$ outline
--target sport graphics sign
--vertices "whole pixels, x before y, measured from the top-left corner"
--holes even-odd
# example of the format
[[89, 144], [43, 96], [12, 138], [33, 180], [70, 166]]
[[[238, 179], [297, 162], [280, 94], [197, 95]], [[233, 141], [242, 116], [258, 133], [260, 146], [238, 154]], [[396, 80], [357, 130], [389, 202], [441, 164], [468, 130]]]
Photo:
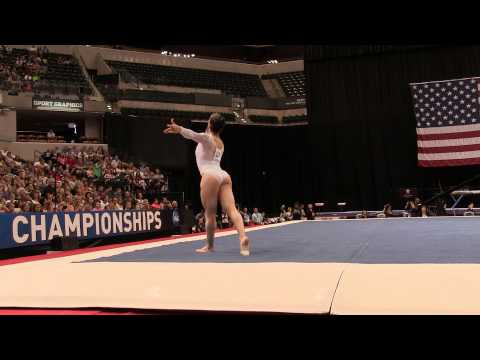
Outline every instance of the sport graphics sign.
[[170, 220], [166, 211], [134, 210], [121, 210], [117, 211], [68, 212], [30, 213], [8, 213], [0, 214], [0, 249], [46, 243], [56, 237], [76, 237], [80, 240], [111, 237], [121, 235], [152, 232], [165, 232], [170, 226]]
[[75, 112], [80, 112], [84, 110], [84, 105], [83, 101], [67, 100], [54, 100], [46, 99], [38, 97], [34, 97], [32, 100], [32, 108], [38, 110], [58, 111]]

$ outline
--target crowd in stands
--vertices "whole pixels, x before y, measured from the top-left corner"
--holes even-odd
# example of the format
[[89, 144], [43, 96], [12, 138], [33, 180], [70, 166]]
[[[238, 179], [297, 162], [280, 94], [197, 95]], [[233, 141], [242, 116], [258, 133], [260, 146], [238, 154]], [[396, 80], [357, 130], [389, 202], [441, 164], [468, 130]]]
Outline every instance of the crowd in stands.
[[12, 56], [12, 48], [2, 45], [1, 44], [0, 55], [0, 82], [3, 88], [10, 90], [22, 91], [29, 92], [33, 91], [34, 84], [40, 80], [48, 71], [48, 60], [43, 56], [48, 53], [48, 49], [46, 47], [40, 48], [24, 53], [19, 53]]
[[[85, 149], [66, 148], [50, 150], [41, 154], [36, 161], [26, 161], [5, 150], [0, 150], [0, 212], [6, 213], [21, 212], [72, 211], [87, 211], [141, 209], [172, 209], [173, 225], [178, 233], [183, 225], [187, 231], [205, 232], [205, 215], [203, 210], [195, 216], [187, 203], [181, 210], [177, 201], [170, 201], [164, 196], [168, 191], [168, 178], [158, 169], [152, 169], [145, 164], [137, 165], [123, 161], [100, 148], [89, 147]], [[248, 208], [237, 205], [245, 226], [272, 224], [295, 220], [314, 220], [316, 214], [312, 203], [305, 205], [295, 201], [293, 207], [281, 206], [279, 216], [268, 217], [256, 207], [250, 212]], [[439, 215], [438, 211], [434, 214], [417, 198], [406, 202], [402, 216], [423, 217]], [[219, 212], [217, 218], [217, 228], [229, 228], [233, 225], [225, 212]], [[395, 216], [389, 203], [376, 217], [391, 217]], [[474, 205], [472, 201], [463, 215], [475, 215]], [[364, 210], [357, 218], [368, 218], [368, 212]]]
[[151, 209], [176, 208], [177, 204], [169, 201], [165, 198], [159, 200], [163, 193], [168, 192], [168, 178], [161, 173], [159, 169], [151, 169], [144, 164], [137, 166], [132, 163], [124, 162], [106, 152], [101, 148], [90, 147], [85, 150], [71, 149], [59, 149], [45, 152], [35, 161], [24, 161], [8, 151], [0, 150], [0, 212], [32, 212], [65, 211], [117, 210], [126, 209]]
[[50, 53], [47, 47], [35, 46], [29, 49], [13, 49], [7, 45], [0, 45], [0, 89], [16, 92], [55, 93], [59, 92], [64, 96], [90, 94], [91, 90], [82, 73], [80, 66], [72, 56]]

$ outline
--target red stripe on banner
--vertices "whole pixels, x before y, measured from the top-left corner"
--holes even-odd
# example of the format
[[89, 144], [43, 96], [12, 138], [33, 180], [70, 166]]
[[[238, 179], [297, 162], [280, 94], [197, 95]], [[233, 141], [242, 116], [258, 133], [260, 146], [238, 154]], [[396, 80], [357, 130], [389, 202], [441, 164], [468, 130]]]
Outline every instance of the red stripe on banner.
[[472, 144], [470, 145], [449, 146], [439, 147], [419, 147], [418, 149], [418, 153], [428, 154], [435, 153], [453, 153], [460, 152], [475, 151], [480, 150], [480, 144]]
[[423, 167], [440, 167], [455, 166], [476, 165], [480, 164], [480, 158], [472, 158], [468, 159], [462, 159], [440, 160], [419, 160], [418, 162], [418, 166]]
[[[115, 309], [98, 310], [82, 309], [57, 309], [29, 308], [0, 308], [0, 316], [9, 315], [21, 316], [26, 315], [89, 315], [87, 316], [98, 315], [106, 316], [113, 315], [144, 315], [150, 313], [140, 312], [136, 312], [135, 310], [129, 311], [118, 311]], [[155, 314], [155, 312], [151, 310], [150, 314]]]
[[425, 141], [438, 140], [458, 139], [461, 138], [469, 138], [480, 137], [480, 131], [469, 131], [465, 132], [456, 132], [450, 133], [428, 134], [418, 134], [417, 132], [417, 140]]

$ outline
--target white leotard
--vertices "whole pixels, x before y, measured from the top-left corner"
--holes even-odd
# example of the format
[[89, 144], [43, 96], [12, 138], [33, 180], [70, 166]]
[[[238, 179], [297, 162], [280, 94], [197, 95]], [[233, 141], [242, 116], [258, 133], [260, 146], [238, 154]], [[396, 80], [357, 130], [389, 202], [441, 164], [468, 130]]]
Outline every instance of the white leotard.
[[198, 167], [199, 171], [202, 176], [207, 172], [211, 173], [217, 177], [222, 183], [228, 175], [225, 171], [221, 169], [220, 163], [223, 155], [223, 149], [218, 149], [211, 135], [207, 133], [198, 133], [193, 131], [193, 130], [182, 127], [180, 133], [184, 138], [193, 140], [198, 143], [195, 151], [197, 167]]

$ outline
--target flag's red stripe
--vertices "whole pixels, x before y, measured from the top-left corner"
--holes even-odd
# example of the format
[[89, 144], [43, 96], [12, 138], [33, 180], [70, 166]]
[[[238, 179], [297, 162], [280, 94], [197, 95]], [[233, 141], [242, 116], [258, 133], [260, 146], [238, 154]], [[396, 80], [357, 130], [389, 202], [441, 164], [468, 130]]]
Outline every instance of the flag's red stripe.
[[476, 151], [480, 150], [480, 144], [472, 144], [470, 145], [449, 146], [439, 147], [419, 147], [418, 149], [418, 153], [424, 153], [424, 154], [428, 153], [432, 154], [433, 153], [452, 153], [461, 152], [472, 151]]
[[455, 166], [476, 165], [480, 164], [480, 158], [471, 158], [467, 159], [462, 159], [440, 160], [419, 160], [417, 164], [421, 167], [438, 167]]
[[456, 139], [463, 138], [469, 138], [480, 137], [480, 131], [469, 131], [465, 132], [454, 132], [450, 133], [428, 134], [418, 134], [417, 132], [417, 140], [423, 141], [440, 140]]

